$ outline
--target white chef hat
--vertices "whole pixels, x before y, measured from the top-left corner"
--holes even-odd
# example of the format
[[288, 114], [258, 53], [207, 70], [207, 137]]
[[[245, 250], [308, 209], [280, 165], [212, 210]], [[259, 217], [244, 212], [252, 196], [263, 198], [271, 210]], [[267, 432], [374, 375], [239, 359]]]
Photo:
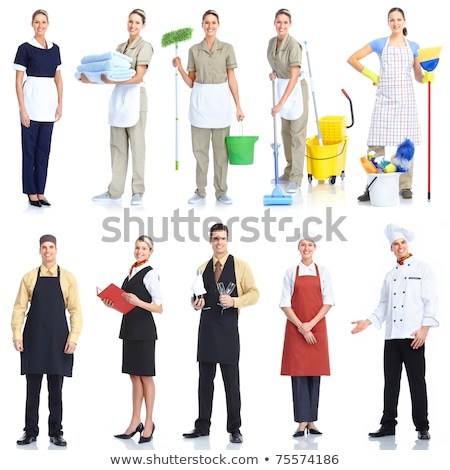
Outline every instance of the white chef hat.
[[315, 244], [322, 238], [316, 233], [309, 228], [305, 231], [300, 229], [299, 235], [297, 239], [297, 243], [299, 246], [301, 241], [306, 239], [308, 240], [312, 240]]
[[385, 234], [391, 246], [395, 240], [400, 238], [404, 238], [408, 243], [413, 240], [414, 240], [415, 236], [413, 232], [394, 223], [391, 223], [386, 226], [385, 230]]

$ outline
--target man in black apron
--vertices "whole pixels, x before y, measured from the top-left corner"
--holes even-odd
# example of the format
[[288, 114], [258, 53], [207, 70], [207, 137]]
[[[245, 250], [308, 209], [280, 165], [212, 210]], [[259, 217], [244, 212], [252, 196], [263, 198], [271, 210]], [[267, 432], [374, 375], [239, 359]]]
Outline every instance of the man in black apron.
[[[12, 317], [13, 340], [15, 349], [21, 353], [21, 374], [26, 375], [27, 383], [24, 435], [17, 441], [17, 445], [26, 445], [36, 441], [38, 431], [40, 393], [43, 374], [47, 375], [49, 398], [49, 410], [48, 431], [51, 443], [58, 446], [66, 446], [66, 442], [62, 435], [62, 389], [64, 376], [72, 377], [73, 356], [82, 326], [82, 315], [76, 279], [73, 275], [56, 264], [56, 238], [52, 235], [45, 235], [40, 238], [40, 253], [43, 265], [23, 276], [16, 300]], [[71, 331], [69, 332], [66, 316], [66, 308], [70, 314]], [[26, 315], [26, 322], [22, 332]]]
[[[240, 409], [241, 407], [238, 366], [240, 349], [238, 323], [239, 309], [256, 303], [259, 296], [250, 267], [244, 262], [228, 254], [227, 248], [228, 238], [228, 228], [224, 225], [219, 223], [212, 226], [210, 230], [210, 242], [213, 249], [213, 257], [200, 267], [206, 292], [201, 298], [192, 298], [192, 304], [195, 310], [202, 310], [199, 327], [197, 358], [199, 365], [199, 386], [198, 390], [199, 408], [199, 414], [193, 431], [182, 435], [186, 438], [195, 438], [209, 435], [211, 420], [215, 373], [217, 363], [220, 366], [225, 388], [227, 411], [227, 430], [230, 434], [230, 443], [242, 443], [243, 439], [240, 431], [241, 421]], [[230, 288], [226, 294], [219, 294], [218, 282], [222, 284], [225, 289]]]

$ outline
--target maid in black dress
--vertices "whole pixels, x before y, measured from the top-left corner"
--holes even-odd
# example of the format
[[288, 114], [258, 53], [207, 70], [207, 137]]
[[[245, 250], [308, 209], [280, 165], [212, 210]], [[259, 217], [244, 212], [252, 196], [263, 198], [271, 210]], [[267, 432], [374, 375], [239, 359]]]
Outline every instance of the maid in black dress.
[[[130, 375], [133, 389], [133, 405], [131, 422], [123, 434], [114, 435], [120, 439], [129, 439], [139, 432], [140, 436], [139, 443], [149, 442], [152, 438], [155, 427], [152, 416], [155, 394], [155, 387], [153, 378], [155, 374], [155, 342], [157, 338], [156, 328], [152, 313], [162, 313], [163, 309], [159, 277], [148, 262], [153, 250], [153, 241], [150, 237], [143, 235], [136, 240], [134, 254], [136, 261], [132, 266], [128, 275], [123, 283], [122, 288], [126, 291], [123, 295], [128, 302], [135, 306], [130, 312], [123, 316], [119, 337], [123, 340], [123, 349], [122, 372]], [[143, 424], [140, 416], [143, 401], [145, 404], [146, 418]], [[115, 307], [112, 302], [105, 298], [104, 303], [109, 307]]]

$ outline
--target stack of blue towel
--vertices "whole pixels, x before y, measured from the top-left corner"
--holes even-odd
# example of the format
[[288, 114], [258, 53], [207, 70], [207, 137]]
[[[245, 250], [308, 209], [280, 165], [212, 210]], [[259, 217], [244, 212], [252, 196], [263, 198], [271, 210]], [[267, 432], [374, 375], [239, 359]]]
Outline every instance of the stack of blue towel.
[[75, 78], [78, 80], [83, 72], [91, 82], [104, 84], [100, 76], [104, 74], [106, 78], [112, 81], [125, 81], [131, 79], [135, 74], [137, 72], [129, 67], [133, 59], [117, 51], [112, 51], [102, 54], [97, 54], [85, 56], [81, 59], [81, 63], [77, 68], [77, 72], [75, 72]]

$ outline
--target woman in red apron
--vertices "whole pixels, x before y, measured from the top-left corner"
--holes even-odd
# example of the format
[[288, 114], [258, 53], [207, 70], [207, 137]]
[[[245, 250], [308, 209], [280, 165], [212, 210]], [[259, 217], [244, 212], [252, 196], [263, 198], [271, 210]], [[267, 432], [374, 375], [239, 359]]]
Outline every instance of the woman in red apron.
[[291, 375], [292, 384], [294, 411], [294, 419], [299, 425], [293, 437], [300, 437], [309, 431], [310, 434], [321, 434], [315, 426], [318, 416], [320, 380], [321, 375], [330, 375], [327, 333], [325, 316], [334, 304], [330, 274], [326, 267], [315, 265], [312, 258], [317, 245], [311, 238], [303, 237], [300, 241], [298, 247], [301, 259], [298, 265], [287, 270], [284, 278], [280, 306], [287, 318], [281, 369], [281, 375]]
[[[434, 74], [430, 72], [422, 72], [418, 55], [419, 44], [406, 39], [407, 33], [405, 17], [403, 10], [399, 8], [392, 8], [388, 14], [388, 24], [391, 30], [390, 36], [373, 40], [350, 56], [348, 63], [354, 68], [372, 81], [377, 86], [376, 99], [372, 116], [367, 144], [369, 151], [374, 152], [376, 157], [385, 156], [385, 146], [392, 146], [397, 147], [408, 137], [416, 146], [422, 143], [411, 71], [413, 71], [415, 80], [420, 83], [434, 82]], [[401, 174], [399, 187], [401, 196], [406, 199], [412, 198], [412, 188], [413, 166], [410, 171]], [[360, 61], [374, 51], [378, 56], [380, 61], [380, 68], [379, 75], [363, 66]], [[365, 192], [357, 198], [361, 201], [370, 201], [370, 196], [366, 187]]]

